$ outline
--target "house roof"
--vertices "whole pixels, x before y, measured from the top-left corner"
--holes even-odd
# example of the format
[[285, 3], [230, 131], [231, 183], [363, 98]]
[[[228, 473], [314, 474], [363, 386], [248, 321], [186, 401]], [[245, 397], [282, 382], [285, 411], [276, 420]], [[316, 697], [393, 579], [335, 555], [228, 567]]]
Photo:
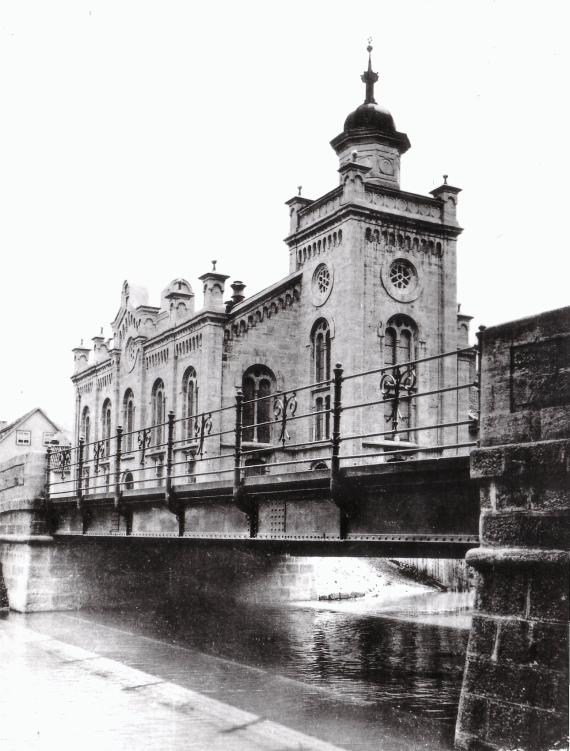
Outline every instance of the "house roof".
[[0, 442], [2, 441], [15, 430], [24, 424], [30, 417], [39, 412], [47, 422], [51, 424], [56, 432], [64, 432], [56, 423], [51, 420], [41, 408], [34, 408], [20, 417], [0, 429]]

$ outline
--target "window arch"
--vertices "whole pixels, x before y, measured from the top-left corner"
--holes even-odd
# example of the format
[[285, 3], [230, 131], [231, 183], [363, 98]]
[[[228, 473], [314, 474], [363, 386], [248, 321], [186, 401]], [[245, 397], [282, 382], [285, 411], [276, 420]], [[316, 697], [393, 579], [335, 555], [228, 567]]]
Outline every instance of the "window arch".
[[314, 325], [311, 333], [312, 369], [312, 376], [316, 383], [330, 379], [331, 345], [330, 328], [328, 322], [324, 319], [319, 319]]
[[275, 377], [270, 369], [262, 365], [256, 365], [249, 368], [243, 373], [242, 386], [244, 398], [243, 413], [243, 440], [264, 443], [271, 443], [271, 425], [267, 424], [272, 420], [271, 409], [272, 402], [271, 395], [275, 389]]
[[132, 490], [134, 487], [134, 482], [133, 473], [129, 471], [126, 471], [123, 477], [123, 484], [125, 489], [128, 490]]
[[166, 405], [165, 388], [162, 379], [157, 379], [152, 388], [152, 412], [153, 442], [155, 446], [159, 446], [163, 443], [164, 433], [164, 425], [166, 417]]
[[[417, 356], [418, 329], [414, 321], [408, 316], [400, 314], [389, 319], [387, 323], [384, 340], [384, 366], [393, 366], [413, 361]], [[413, 426], [413, 401], [411, 397], [401, 396], [398, 406], [399, 416], [399, 431]], [[394, 405], [394, 401], [386, 401], [384, 412], [387, 428], [391, 427], [390, 423]], [[410, 439], [409, 433], [395, 434], [400, 438], [406, 440]]]
[[[327, 319], [321, 318], [314, 323], [311, 334], [312, 378], [315, 384], [319, 384], [330, 379], [331, 369], [331, 344], [330, 327]], [[313, 426], [313, 440], [318, 441], [328, 439], [330, 435], [330, 409], [331, 405], [330, 384], [324, 384], [312, 393], [313, 407], [315, 414]]]
[[104, 448], [106, 457], [110, 455], [111, 432], [112, 426], [112, 420], [111, 401], [107, 398], [104, 402], [102, 408], [102, 439], [104, 442]]
[[86, 461], [89, 457], [89, 445], [91, 438], [91, 422], [90, 411], [89, 407], [85, 406], [82, 411], [81, 418], [80, 431], [80, 435], [84, 440], [84, 458]]
[[194, 419], [198, 413], [198, 386], [196, 370], [190, 366], [183, 375], [182, 384], [183, 402], [182, 407], [183, 417], [185, 421], [184, 426], [185, 438], [190, 441], [194, 436]]
[[125, 391], [123, 402], [123, 428], [125, 432], [125, 451], [129, 452], [133, 450], [133, 442], [134, 420], [135, 413], [134, 398], [134, 394], [130, 388]]

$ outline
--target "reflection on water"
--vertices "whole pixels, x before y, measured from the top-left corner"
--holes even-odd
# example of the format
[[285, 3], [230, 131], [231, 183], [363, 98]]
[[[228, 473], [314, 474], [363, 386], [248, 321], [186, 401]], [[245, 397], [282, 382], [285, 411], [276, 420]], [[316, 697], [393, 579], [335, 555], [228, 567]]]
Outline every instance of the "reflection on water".
[[237, 604], [228, 601], [196, 599], [183, 605], [172, 602], [137, 610], [67, 613], [38, 613], [21, 616], [30, 627], [155, 675], [161, 680], [170, 681], [354, 751], [451, 750], [468, 633], [469, 596], [433, 593], [403, 600], [399, 604], [383, 605], [379, 598], [273, 606]]
[[[104, 613], [105, 623], [111, 622], [213, 655], [226, 658], [326, 689], [344, 702], [374, 708], [389, 707], [453, 724], [455, 720], [468, 634], [464, 627], [467, 617], [456, 623], [459, 611], [465, 611], [467, 600], [465, 595], [437, 593], [412, 598], [402, 603], [402, 608], [392, 605], [385, 614], [374, 600], [368, 603], [369, 613], [361, 612], [366, 605], [360, 600], [356, 606], [360, 612], [340, 612], [326, 608], [232, 604], [222, 601], [195, 600], [183, 606], [169, 603], [150, 613]], [[430, 617], [437, 619], [437, 624], [421, 622]]]

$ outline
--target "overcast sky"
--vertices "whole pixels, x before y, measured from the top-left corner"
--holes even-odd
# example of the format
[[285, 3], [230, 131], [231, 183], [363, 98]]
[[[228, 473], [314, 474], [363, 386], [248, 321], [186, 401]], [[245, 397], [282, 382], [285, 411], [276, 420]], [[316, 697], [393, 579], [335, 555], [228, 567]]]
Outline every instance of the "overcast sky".
[[173, 277], [187, 277], [202, 300], [197, 278], [217, 258], [219, 271], [244, 281], [250, 294], [288, 274], [286, 201], [301, 183], [304, 195], [314, 199], [337, 185], [337, 159], [328, 142], [341, 131], [345, 116], [364, 99], [360, 75], [366, 65], [366, 39], [374, 37], [373, 63], [380, 76], [375, 98], [391, 110], [399, 130], [407, 132], [413, 147], [402, 159], [402, 189], [427, 194], [447, 172], [451, 183], [462, 188], [458, 216], [465, 230], [459, 242], [458, 283], [463, 312], [475, 315], [474, 329], [568, 304], [567, 178], [569, 171], [567, 2], [358, 1], [208, 2], [41, 1], [3, 0], [0, 10], [0, 203], [2, 388], [0, 392], [0, 419], [11, 419], [38, 405], [67, 428], [73, 421], [72, 348], [98, 334], [102, 325], [107, 336], [118, 308], [123, 279], [148, 286], [152, 304], [159, 304], [161, 290]]

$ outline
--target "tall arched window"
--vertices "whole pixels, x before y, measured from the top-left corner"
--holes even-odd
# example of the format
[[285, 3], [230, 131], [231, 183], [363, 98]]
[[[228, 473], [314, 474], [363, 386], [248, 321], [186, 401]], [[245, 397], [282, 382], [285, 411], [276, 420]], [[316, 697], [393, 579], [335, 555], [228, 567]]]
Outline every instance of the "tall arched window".
[[129, 452], [133, 450], [133, 442], [134, 420], [135, 411], [134, 402], [134, 396], [132, 391], [129, 387], [125, 392], [123, 400], [123, 428], [125, 432], [125, 443], [124, 445], [125, 451]]
[[[311, 333], [312, 379], [316, 384], [329, 380], [331, 373], [331, 340], [329, 323], [324, 319], [319, 319], [313, 326]], [[330, 439], [330, 408], [331, 404], [330, 389], [330, 384], [326, 384], [313, 391], [312, 395], [315, 417], [313, 425], [313, 439], [317, 441]]]
[[319, 319], [313, 327], [311, 337], [313, 365], [313, 377], [316, 383], [330, 379], [330, 364], [331, 360], [330, 349], [330, 329], [328, 323], [325, 319]]
[[102, 409], [102, 439], [104, 443], [105, 456], [109, 456], [111, 447], [111, 436], [112, 420], [111, 403], [110, 399], [105, 399]]
[[89, 407], [85, 406], [82, 412], [81, 419], [80, 431], [80, 435], [84, 440], [84, 460], [87, 460], [89, 457], [89, 445], [91, 438], [91, 420]]
[[193, 367], [189, 367], [185, 372], [183, 377], [182, 384], [183, 402], [182, 407], [185, 429], [185, 438], [190, 441], [194, 436], [194, 419], [198, 413], [198, 387], [196, 371]]
[[[392, 317], [387, 323], [384, 340], [384, 366], [391, 366], [413, 361], [417, 356], [417, 327], [414, 321], [408, 316], [401, 314]], [[413, 401], [410, 396], [402, 395], [398, 404], [399, 418], [399, 431], [413, 426]], [[394, 406], [394, 401], [386, 401], [385, 408], [386, 430], [391, 427], [390, 422]], [[398, 433], [400, 439], [408, 440], [410, 437], [409, 433]]]
[[244, 397], [243, 414], [243, 440], [264, 443], [271, 443], [271, 425], [267, 424], [272, 418], [271, 408], [272, 402], [271, 395], [274, 391], [275, 377], [269, 368], [261, 365], [249, 367], [244, 373], [242, 383]]
[[164, 435], [164, 425], [166, 417], [166, 402], [164, 382], [160, 379], [156, 379], [152, 389], [152, 413], [153, 439], [153, 444], [158, 447], [163, 443]]

